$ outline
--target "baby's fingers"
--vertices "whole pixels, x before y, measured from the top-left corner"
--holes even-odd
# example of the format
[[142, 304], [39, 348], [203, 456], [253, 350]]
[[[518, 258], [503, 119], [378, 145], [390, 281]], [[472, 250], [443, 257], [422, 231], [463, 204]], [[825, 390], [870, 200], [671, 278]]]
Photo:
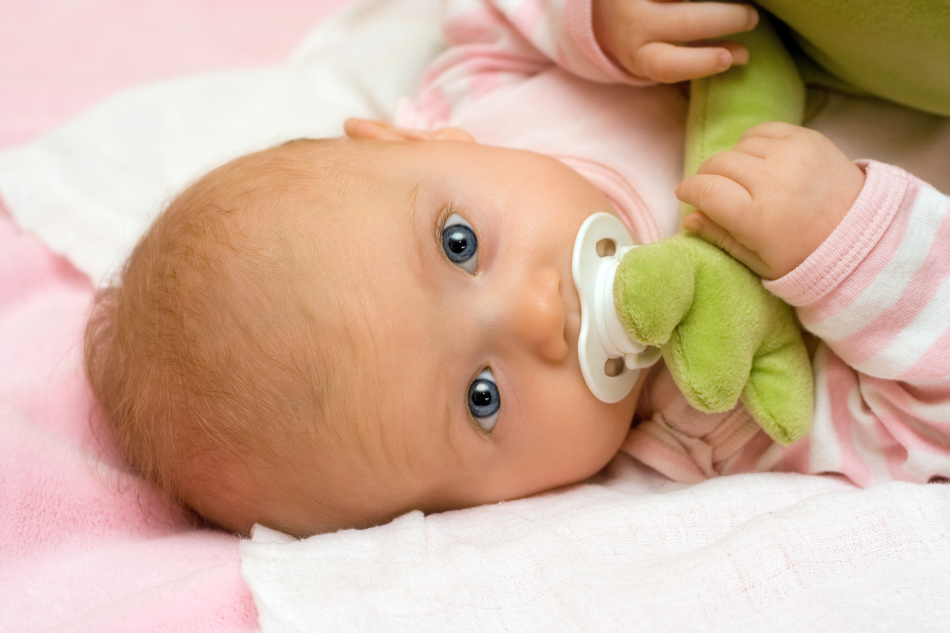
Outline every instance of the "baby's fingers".
[[729, 230], [733, 231], [742, 225], [742, 220], [749, 217], [752, 200], [750, 192], [744, 187], [730, 178], [716, 174], [696, 174], [681, 181], [675, 190], [675, 195], [682, 201], [700, 210], [717, 223]]
[[717, 38], [750, 30], [758, 24], [758, 15], [755, 9], [747, 5], [716, 2], [654, 2], [649, 5], [651, 10], [647, 16], [647, 37], [651, 40], [658, 40], [670, 42], [692, 42]]
[[728, 253], [761, 277], [767, 277], [771, 271], [758, 254], [750, 250], [740, 242], [728, 231], [700, 212], [694, 212], [684, 218], [683, 225], [687, 230]]
[[741, 151], [730, 150], [717, 153], [706, 160], [699, 166], [697, 173], [722, 176], [740, 185], [748, 191], [752, 191], [764, 163], [761, 158]]
[[807, 129], [797, 125], [781, 121], [767, 121], [753, 126], [747, 129], [743, 134], [741, 138], [743, 139], [755, 137], [760, 137], [778, 139], [783, 139], [793, 135], [798, 134]]
[[640, 47], [633, 62], [627, 66], [638, 71], [636, 74], [661, 83], [673, 83], [705, 77], [725, 71], [734, 64], [745, 64], [748, 60], [748, 51], [738, 44], [722, 42], [715, 46], [703, 47], [678, 46], [665, 42], [648, 42]]

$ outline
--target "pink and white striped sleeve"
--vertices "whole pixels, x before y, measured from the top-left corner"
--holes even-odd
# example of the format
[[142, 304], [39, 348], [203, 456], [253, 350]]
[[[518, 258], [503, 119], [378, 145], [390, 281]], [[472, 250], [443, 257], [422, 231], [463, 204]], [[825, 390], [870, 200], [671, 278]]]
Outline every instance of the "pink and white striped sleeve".
[[453, 110], [509, 83], [521, 81], [556, 65], [575, 75], [594, 82], [648, 85], [655, 83], [633, 77], [611, 62], [595, 40], [592, 19], [592, 0], [444, 0], [443, 5], [443, 30], [449, 48], [436, 59], [424, 75], [418, 98], [418, 107], [429, 126], [448, 120]]
[[858, 161], [868, 178], [857, 201], [837, 229], [804, 263], [784, 277], [764, 284], [768, 289], [796, 307], [804, 327], [819, 337], [823, 344], [816, 357], [816, 424], [809, 440], [788, 450], [792, 468], [808, 472], [839, 471], [861, 485], [894, 479], [925, 482], [935, 477], [950, 478], [950, 198], [897, 167], [871, 161]]

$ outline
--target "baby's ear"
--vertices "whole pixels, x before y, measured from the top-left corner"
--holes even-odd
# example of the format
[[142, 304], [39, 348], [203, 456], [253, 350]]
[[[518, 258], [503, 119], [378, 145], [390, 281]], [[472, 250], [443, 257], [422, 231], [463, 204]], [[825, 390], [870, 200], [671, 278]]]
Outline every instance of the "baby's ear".
[[467, 132], [459, 128], [447, 127], [434, 130], [421, 130], [396, 127], [386, 122], [377, 120], [356, 118], [348, 118], [344, 123], [345, 134], [352, 139], [371, 139], [401, 141], [445, 140], [474, 142], [474, 138]]

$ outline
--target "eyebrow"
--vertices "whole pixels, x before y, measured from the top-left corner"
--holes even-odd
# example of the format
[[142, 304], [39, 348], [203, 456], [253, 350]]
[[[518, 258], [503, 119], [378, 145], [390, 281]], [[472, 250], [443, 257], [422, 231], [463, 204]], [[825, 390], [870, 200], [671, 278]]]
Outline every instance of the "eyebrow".
[[417, 225], [418, 221], [417, 204], [418, 206], [418, 194], [422, 184], [421, 180], [411, 189], [407, 195], [407, 217], [409, 230], [413, 237], [416, 254], [414, 265], [417, 276], [423, 285], [435, 290], [431, 276], [427, 274], [427, 270], [425, 266], [425, 256], [428, 249], [423, 237], [424, 233]]
[[408, 208], [408, 217], [411, 229], [414, 233], [418, 233], [415, 227], [417, 216], [418, 193], [422, 183], [419, 181], [409, 192], [407, 196]]
[[[414, 239], [417, 256], [415, 263], [416, 273], [423, 286], [427, 286], [432, 293], [439, 292], [426, 264], [427, 253], [431, 253], [432, 246], [424, 236], [429, 235], [429, 231], [421, 230], [418, 224], [418, 195], [422, 184], [420, 180], [409, 192], [407, 196], [407, 216], [409, 227]], [[443, 436], [447, 445], [455, 457], [457, 465], [462, 466], [463, 461], [461, 452], [457, 444], [454, 440], [454, 421], [453, 408], [450, 401], [445, 401], [443, 409], [444, 413]]]

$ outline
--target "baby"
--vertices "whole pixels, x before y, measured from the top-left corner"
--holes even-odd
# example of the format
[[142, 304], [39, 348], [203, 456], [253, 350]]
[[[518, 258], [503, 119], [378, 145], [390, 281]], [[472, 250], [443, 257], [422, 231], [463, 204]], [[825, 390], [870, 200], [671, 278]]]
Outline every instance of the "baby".
[[[257, 522], [297, 535], [377, 524], [414, 508], [432, 512], [516, 498], [585, 479], [602, 469], [627, 437], [648, 373], [622, 401], [606, 405], [588, 391], [578, 364], [579, 301], [570, 274], [574, 238], [586, 218], [600, 210], [620, 216], [643, 242], [670, 235], [678, 224], [676, 195], [704, 211], [687, 218], [685, 227], [718, 244], [767, 279], [794, 277], [839, 231], [866, 224], [869, 212], [860, 205], [887, 166], [857, 166], [817, 131], [771, 123], [750, 130], [732, 151], [718, 155], [678, 186], [682, 96], [675, 87], [632, 88], [615, 85], [675, 81], [716, 73], [748, 56], [738, 45], [682, 46], [672, 44], [719, 37], [755, 26], [755, 11], [743, 5], [603, 1], [542, 10], [529, 2], [507, 9], [465, 1], [446, 19], [450, 47], [427, 74], [418, 104], [398, 116], [412, 127], [350, 118], [342, 138], [294, 141], [237, 159], [207, 174], [173, 200], [138, 244], [116, 284], [100, 293], [86, 332], [86, 372], [123, 453], [138, 472], [209, 521], [242, 534]], [[818, 460], [802, 470], [824, 470]]]
[[597, 188], [563, 163], [540, 154], [473, 143], [462, 130], [405, 131], [371, 121], [350, 120], [344, 139], [296, 141], [228, 163], [186, 190], [158, 219], [127, 262], [120, 285], [103, 293], [90, 329], [86, 355], [93, 384], [137, 468], [214, 522], [242, 532], [258, 521], [300, 535], [325, 527], [373, 524], [414, 508], [435, 511], [519, 497], [586, 478], [601, 469], [617, 451], [631, 423], [637, 393], [612, 406], [600, 402], [588, 391], [577, 361], [579, 302], [571, 280], [571, 250], [579, 226], [592, 212], [614, 210]]

